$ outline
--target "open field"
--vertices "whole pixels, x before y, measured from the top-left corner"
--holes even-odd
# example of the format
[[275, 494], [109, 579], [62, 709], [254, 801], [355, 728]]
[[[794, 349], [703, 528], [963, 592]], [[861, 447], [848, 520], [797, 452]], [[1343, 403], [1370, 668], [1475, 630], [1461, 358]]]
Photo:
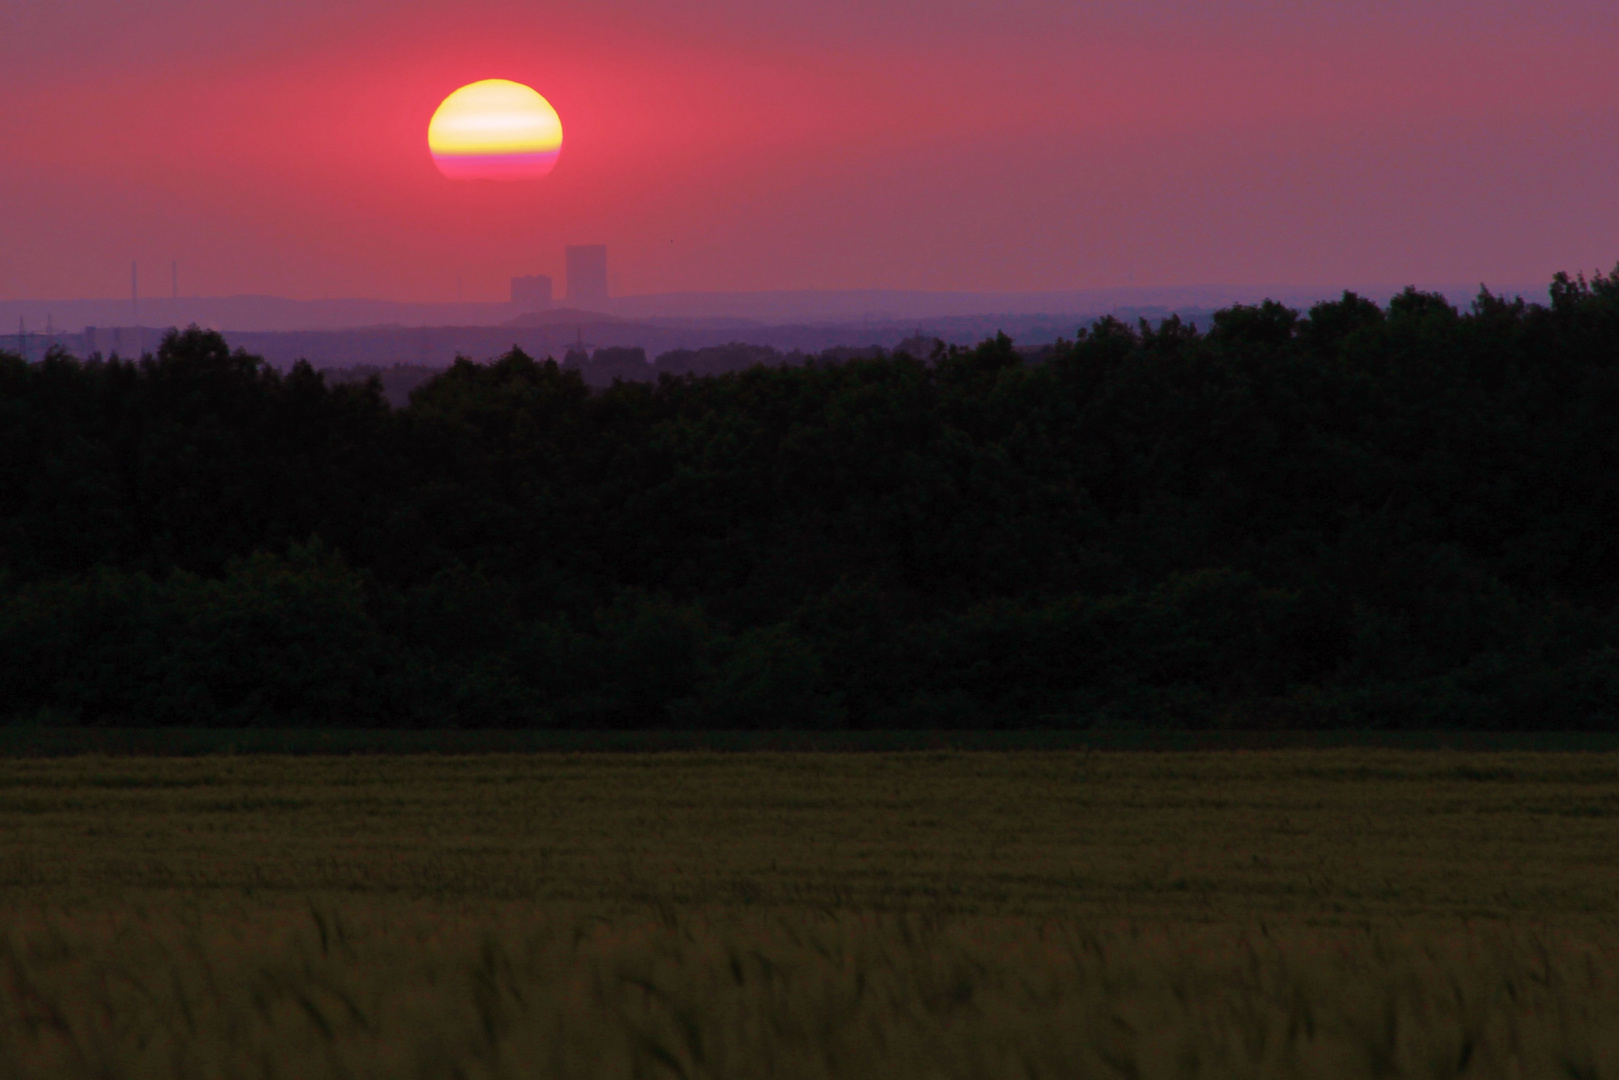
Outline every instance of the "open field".
[[295, 758], [53, 758], [0, 761], [0, 1076], [624, 1076], [1619, 1077], [1619, 938], [1619, 759], [1606, 755], [1289, 751], [1209, 754], [721, 754]]
[[1492, 752], [1557, 751], [1619, 753], [1619, 731], [1527, 731], [1291, 729], [1250, 730], [1149, 728], [939, 729], [814, 730], [464, 729], [194, 728], [57, 727], [36, 725], [0, 725], [0, 757], [112, 755], [165, 757], [219, 754], [369, 755], [701, 751], [728, 752], [892, 752], [953, 750], [1004, 751], [1429, 750]]

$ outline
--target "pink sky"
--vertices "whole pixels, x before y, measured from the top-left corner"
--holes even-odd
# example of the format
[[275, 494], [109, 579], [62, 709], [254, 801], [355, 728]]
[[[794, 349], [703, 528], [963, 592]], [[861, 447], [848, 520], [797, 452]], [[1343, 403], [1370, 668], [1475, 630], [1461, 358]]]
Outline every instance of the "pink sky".
[[[564, 243], [607, 242], [618, 291], [853, 287], [1014, 290], [1213, 283], [1526, 282], [1619, 262], [1619, 4], [1490, 0], [1249, 3], [907, 0], [903, 2], [411, 0], [7, 0], [0, 19], [8, 72], [0, 96], [0, 298], [123, 296], [131, 258], [141, 260], [157, 293], [178, 258], [184, 293], [455, 299], [503, 299], [511, 274], [560, 271]], [[566, 130], [562, 162], [538, 185], [457, 184], [441, 177], [426, 150], [426, 125], [439, 100], [462, 84], [493, 76], [527, 82], [555, 104]]]

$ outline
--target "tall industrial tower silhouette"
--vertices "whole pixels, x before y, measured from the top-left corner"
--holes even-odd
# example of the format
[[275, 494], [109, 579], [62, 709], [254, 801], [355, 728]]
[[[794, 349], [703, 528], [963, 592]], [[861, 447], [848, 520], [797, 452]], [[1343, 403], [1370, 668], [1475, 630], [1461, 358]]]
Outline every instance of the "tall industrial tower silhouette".
[[570, 245], [565, 248], [568, 305], [573, 307], [604, 306], [609, 297], [607, 266], [607, 250], [605, 245]]

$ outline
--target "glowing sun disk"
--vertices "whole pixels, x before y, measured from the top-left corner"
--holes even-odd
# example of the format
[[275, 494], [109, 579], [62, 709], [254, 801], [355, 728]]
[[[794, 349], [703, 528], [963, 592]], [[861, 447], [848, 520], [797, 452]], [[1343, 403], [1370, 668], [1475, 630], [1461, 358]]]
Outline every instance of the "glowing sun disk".
[[526, 180], [543, 178], [554, 168], [562, 144], [562, 127], [555, 109], [539, 93], [519, 83], [494, 78], [465, 86], [446, 97], [433, 116], [428, 129], [429, 148], [440, 171], [450, 179]]

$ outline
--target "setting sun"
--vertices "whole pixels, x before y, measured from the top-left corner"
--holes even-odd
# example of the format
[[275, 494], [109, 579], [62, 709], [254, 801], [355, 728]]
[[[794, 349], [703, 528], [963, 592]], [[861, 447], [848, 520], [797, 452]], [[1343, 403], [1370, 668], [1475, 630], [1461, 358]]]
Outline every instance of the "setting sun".
[[448, 178], [458, 180], [535, 180], [550, 174], [559, 156], [563, 130], [557, 112], [544, 97], [529, 87], [507, 80], [491, 78], [460, 88], [446, 98], [437, 109], [429, 125], [428, 144], [438, 168]]

